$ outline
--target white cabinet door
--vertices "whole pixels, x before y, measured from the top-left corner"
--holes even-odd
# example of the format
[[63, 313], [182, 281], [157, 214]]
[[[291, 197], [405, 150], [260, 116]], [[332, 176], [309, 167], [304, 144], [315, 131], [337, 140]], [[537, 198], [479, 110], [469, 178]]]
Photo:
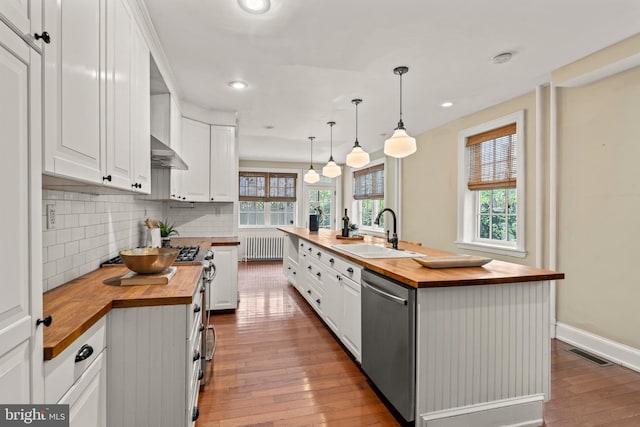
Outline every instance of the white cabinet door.
[[[41, 12], [42, 2], [39, 0], [2, 0], [0, 3], [0, 15], [19, 31], [22, 35], [26, 35], [30, 33], [41, 33]], [[35, 41], [35, 45], [41, 45], [41, 42]]]
[[102, 10], [103, 4], [102, 0], [61, 0], [44, 2], [44, 25], [51, 37], [50, 43], [44, 45], [44, 84], [45, 102], [44, 109], [47, 113], [44, 118], [44, 172], [92, 183], [102, 183], [103, 137], [100, 124], [101, 100], [103, 96], [103, 79], [101, 75], [101, 63], [104, 52], [101, 30], [104, 26]]
[[[182, 117], [175, 98], [171, 95], [170, 102], [170, 138], [171, 148], [182, 157], [183, 150], [182, 149]], [[171, 169], [170, 174], [170, 199], [179, 199], [184, 196], [181, 193], [183, 187], [183, 177], [186, 171]]]
[[216, 266], [216, 274], [209, 293], [209, 303], [207, 307], [209, 310], [236, 309], [237, 305], [237, 246], [220, 246], [212, 248], [214, 255], [214, 263]]
[[111, 177], [105, 184], [119, 188], [130, 190], [133, 182], [132, 161], [132, 124], [131, 120], [132, 80], [131, 76], [132, 64], [132, 32], [131, 23], [132, 19], [128, 10], [122, 0], [115, 0], [107, 2], [107, 35], [106, 42], [107, 94], [106, 101], [107, 105], [106, 116], [106, 166], [105, 175]]
[[235, 127], [231, 126], [214, 126], [211, 127], [211, 150], [210, 173], [210, 201], [231, 202], [237, 200], [238, 182], [238, 160], [236, 146]]
[[345, 346], [349, 349], [356, 359], [361, 362], [361, 285], [347, 278], [342, 277], [343, 303], [343, 320], [341, 326], [341, 340]]
[[69, 405], [69, 423], [70, 427], [105, 427], [106, 423], [107, 389], [106, 390], [107, 379], [107, 358], [106, 354], [107, 350], [104, 350], [91, 364], [58, 403]]
[[3, 232], [3, 242], [7, 243], [0, 250], [0, 269], [4, 272], [0, 289], [0, 403], [24, 403], [38, 401], [33, 386], [39, 383], [42, 388], [42, 326], [36, 328], [35, 321], [41, 310], [41, 240], [36, 236], [41, 235], [41, 219], [39, 212], [41, 201], [41, 184], [39, 180], [41, 120], [40, 56], [28, 47], [23, 40], [4, 24], [0, 22], [0, 125], [4, 164], [0, 171], [0, 179], [5, 183], [4, 190], [5, 201], [10, 201], [10, 208], [0, 209], [0, 223], [8, 225]]
[[210, 125], [189, 119], [183, 117], [182, 124], [182, 157], [189, 168], [182, 176], [181, 189], [180, 194], [184, 197], [186, 201], [209, 201], [209, 170], [210, 138]]
[[333, 331], [336, 335], [340, 336], [343, 321], [342, 320], [344, 307], [343, 299], [342, 280], [342, 276], [334, 271], [333, 269], [328, 269], [323, 281], [325, 293], [323, 304], [323, 313], [327, 324]]
[[150, 134], [150, 61], [149, 50], [141, 33], [135, 25], [135, 21], [132, 22], [132, 117], [133, 169], [133, 179], [136, 191], [146, 194], [150, 194], [151, 186]]

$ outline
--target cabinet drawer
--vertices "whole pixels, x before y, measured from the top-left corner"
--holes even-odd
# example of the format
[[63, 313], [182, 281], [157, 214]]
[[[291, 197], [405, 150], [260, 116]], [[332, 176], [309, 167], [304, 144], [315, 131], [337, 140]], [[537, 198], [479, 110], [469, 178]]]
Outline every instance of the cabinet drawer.
[[332, 256], [329, 260], [333, 259], [332, 267], [339, 273], [352, 280], [360, 284], [361, 274], [362, 268], [341, 258], [336, 256]]
[[53, 359], [44, 363], [45, 381], [45, 403], [51, 403], [58, 402], [62, 396], [80, 377], [87, 368], [100, 354], [106, 346], [106, 317], [105, 316], [84, 333], [59, 355]]
[[193, 331], [193, 327], [197, 327], [196, 324], [200, 322], [200, 317], [202, 314], [202, 295], [204, 295], [200, 292], [201, 286], [200, 281], [197, 286], [193, 297], [192, 298], [192, 303], [186, 308], [190, 311], [187, 314], [187, 332], [189, 337]]
[[196, 421], [199, 417], [198, 400], [199, 388], [196, 384], [192, 389], [190, 394], [189, 403], [187, 407], [187, 421], [185, 425], [191, 427], [195, 426]]

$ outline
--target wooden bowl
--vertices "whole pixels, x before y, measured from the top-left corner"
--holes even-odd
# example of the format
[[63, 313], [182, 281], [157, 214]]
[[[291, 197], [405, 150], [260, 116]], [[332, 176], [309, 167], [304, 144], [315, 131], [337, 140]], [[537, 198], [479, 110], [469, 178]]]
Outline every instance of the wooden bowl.
[[152, 274], [161, 272], [170, 266], [175, 260], [179, 252], [176, 248], [137, 248], [124, 250], [120, 252], [120, 256], [124, 264], [132, 271], [142, 274]]

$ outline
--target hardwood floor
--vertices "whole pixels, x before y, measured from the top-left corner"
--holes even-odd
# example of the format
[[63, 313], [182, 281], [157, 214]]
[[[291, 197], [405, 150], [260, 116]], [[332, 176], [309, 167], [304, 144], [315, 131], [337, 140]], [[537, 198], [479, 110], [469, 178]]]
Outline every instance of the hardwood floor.
[[[399, 426], [397, 422], [373, 391], [354, 361], [348, 356], [301, 296], [287, 282], [281, 270], [282, 263], [253, 263], [239, 263], [240, 303], [236, 313], [215, 315], [211, 318], [218, 332], [218, 339], [213, 378], [199, 400], [200, 417], [196, 427], [233, 426], [269, 427], [274, 426]], [[545, 427], [602, 426], [640, 426], [640, 374], [618, 366], [600, 367], [566, 351], [569, 345], [555, 340], [552, 347], [552, 400], [545, 405]]]

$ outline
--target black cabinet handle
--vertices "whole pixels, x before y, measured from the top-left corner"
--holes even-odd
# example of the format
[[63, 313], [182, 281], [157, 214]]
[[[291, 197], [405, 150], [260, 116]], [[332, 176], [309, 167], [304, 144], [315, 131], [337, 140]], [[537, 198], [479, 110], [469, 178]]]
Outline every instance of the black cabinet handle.
[[288, 270], [292, 270], [291, 269], [290, 265], [288, 268], [287, 266]]
[[194, 407], [192, 413], [192, 421], [197, 421], [199, 417], [199, 411], [198, 407]]
[[347, 272], [352, 273], [354, 272], [353, 268], [349, 267], [348, 269], [347, 267]]
[[307, 270], [311, 270], [312, 268], [313, 267], [309, 265], [307, 268], [309, 269]]
[[171, 197], [176, 197], [176, 195], [175, 194], [171, 194]]
[[319, 256], [320, 258], [322, 254], [319, 250], [317, 253], [318, 258]]
[[199, 360], [200, 358], [200, 352], [198, 351], [196, 351], [193, 357], [193, 362], [195, 362]]
[[318, 278], [321, 278], [321, 272], [317, 272], [316, 274]]
[[302, 247], [305, 245], [302, 243], [300, 243], [300, 246]]
[[140, 183], [134, 183], [130, 185], [132, 186], [131, 187], [140, 189], [142, 188], [142, 184]]
[[93, 349], [90, 345], [86, 344], [82, 346], [78, 352], [75, 357], [75, 363], [77, 363], [85, 360], [90, 357], [93, 353]]
[[42, 319], [37, 319], [36, 324], [36, 326], [39, 326], [40, 324], [44, 324], [45, 327], [49, 327], [52, 323], [52, 316], [50, 315], [48, 315]]
[[201, 370], [200, 369], [198, 377], [198, 381], [202, 380], [204, 377], [204, 372], [205, 371]]
[[185, 200], [186, 200], [186, 197], [183, 196], [182, 199]]
[[142, 183], [139, 183], [137, 184], [139, 189], [142, 189]]
[[296, 275], [296, 271], [293, 271], [293, 274]]
[[49, 44], [51, 40], [50, 37], [49, 33], [45, 31], [44, 30], [41, 34], [35, 33], [34, 34], [34, 38], [37, 40], [41, 39], [47, 44]]
[[307, 293], [310, 294], [311, 294], [311, 290], [307, 290]]
[[312, 252], [312, 248], [308, 248], [308, 251], [311, 252]]
[[200, 312], [201, 311], [201, 307], [198, 305], [197, 304], [194, 308], [193, 312], [196, 313]]
[[112, 176], [110, 175], [106, 175], [108, 176], [103, 176], [102, 180], [103, 178], [103, 181], [107, 180], [105, 181], [111, 182], [112, 180]]
[[204, 324], [201, 324], [199, 329], [199, 333], [200, 332], [204, 331], [205, 327]]
[[339, 275], [336, 275], [337, 279], [337, 280], [341, 281], [342, 279], [343, 278]]
[[321, 300], [319, 299], [317, 299], [316, 302], [319, 306], [321, 302]]
[[328, 261], [332, 264], [335, 262], [334, 258], [332, 258]]

